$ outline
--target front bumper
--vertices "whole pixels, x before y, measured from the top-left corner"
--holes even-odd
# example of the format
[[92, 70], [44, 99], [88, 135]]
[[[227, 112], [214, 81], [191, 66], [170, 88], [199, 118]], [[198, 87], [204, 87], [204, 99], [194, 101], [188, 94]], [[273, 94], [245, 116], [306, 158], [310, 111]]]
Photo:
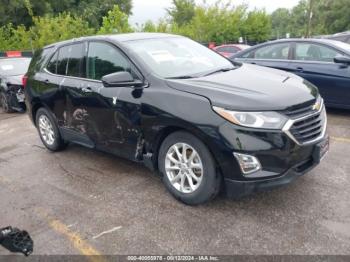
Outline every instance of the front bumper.
[[[256, 192], [266, 191], [275, 188], [287, 185], [299, 177], [302, 176], [310, 171], [318, 165], [328, 150], [328, 148], [321, 156], [319, 152], [319, 147], [315, 146], [314, 150], [309, 158], [299, 163], [280, 175], [263, 179], [244, 181], [233, 180], [228, 178], [224, 179], [225, 183], [225, 191], [227, 196], [233, 198], [238, 198], [246, 196]], [[319, 146], [325, 144], [329, 145], [329, 137], [325, 136], [323, 140], [319, 142]]]

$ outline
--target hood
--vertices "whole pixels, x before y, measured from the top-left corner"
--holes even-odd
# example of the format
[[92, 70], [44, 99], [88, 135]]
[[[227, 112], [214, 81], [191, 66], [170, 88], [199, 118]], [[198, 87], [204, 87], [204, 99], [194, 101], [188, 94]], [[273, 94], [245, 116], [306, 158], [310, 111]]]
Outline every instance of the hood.
[[6, 76], [3, 78], [3, 82], [7, 84], [18, 85], [22, 85], [22, 79], [24, 75], [15, 75], [13, 76]]
[[213, 105], [233, 110], [250, 111], [254, 111], [283, 110], [287, 108], [313, 100], [317, 97], [318, 93], [317, 88], [305, 80], [293, 74], [275, 69], [268, 68], [247, 64], [243, 64], [237, 69], [200, 78], [179, 80], [167, 80], [167, 83], [170, 87], [178, 90], [203, 96], [209, 99]]

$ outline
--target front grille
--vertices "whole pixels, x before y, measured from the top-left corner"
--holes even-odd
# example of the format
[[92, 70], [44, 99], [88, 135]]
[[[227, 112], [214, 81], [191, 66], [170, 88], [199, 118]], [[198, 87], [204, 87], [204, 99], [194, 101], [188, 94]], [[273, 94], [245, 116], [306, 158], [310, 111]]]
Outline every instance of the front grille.
[[293, 120], [290, 120], [292, 124], [290, 126], [287, 133], [291, 138], [299, 144], [304, 144], [312, 142], [320, 138], [324, 134], [326, 126], [326, 114], [324, 106], [321, 100], [321, 107], [318, 112], [315, 108], [311, 105], [307, 115], [306, 116], [304, 112], [304, 116]]
[[299, 118], [310, 114], [316, 112], [313, 108], [315, 101], [310, 101], [310, 102], [289, 109], [284, 112], [284, 114], [293, 119]]

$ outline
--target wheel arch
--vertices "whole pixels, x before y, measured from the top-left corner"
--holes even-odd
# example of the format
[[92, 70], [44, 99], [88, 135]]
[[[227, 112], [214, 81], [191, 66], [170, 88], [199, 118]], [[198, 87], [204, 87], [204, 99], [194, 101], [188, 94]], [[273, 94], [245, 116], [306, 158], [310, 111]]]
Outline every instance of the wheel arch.
[[[152, 155], [152, 169], [158, 172], [159, 172], [158, 161], [158, 157], [160, 148], [164, 140], [170, 135], [176, 132], [183, 131], [195, 136], [197, 138], [206, 145], [214, 160], [217, 170], [221, 174], [222, 174], [220, 166], [218, 164], [218, 160], [216, 154], [214, 153], [213, 146], [209, 141], [208, 135], [206, 134], [201, 130], [197, 128], [192, 128], [187, 126], [172, 125], [168, 126], [167, 126], [162, 129], [156, 134], [155, 138], [152, 143], [152, 147], [148, 150]], [[150, 165], [145, 165], [148, 166]]]

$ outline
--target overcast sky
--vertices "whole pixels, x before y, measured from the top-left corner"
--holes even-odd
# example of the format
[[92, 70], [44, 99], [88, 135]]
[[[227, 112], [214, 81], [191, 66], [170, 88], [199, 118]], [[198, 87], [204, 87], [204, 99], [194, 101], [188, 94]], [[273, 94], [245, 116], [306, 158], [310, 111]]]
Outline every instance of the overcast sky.
[[[148, 20], [158, 21], [158, 19], [162, 17], [166, 14], [165, 9], [171, 5], [172, 0], [133, 0], [133, 15], [130, 19], [131, 25], [137, 23], [141, 24]], [[239, 4], [241, 3], [245, 3], [249, 4], [250, 9], [254, 9], [254, 7], [261, 8], [265, 8], [268, 13], [272, 12], [279, 7], [283, 7], [290, 8], [296, 5], [300, 0], [233, 0], [233, 3]], [[214, 3], [218, 0], [207, 0], [207, 3]], [[203, 2], [200, 0], [196, 0], [198, 3]]]

